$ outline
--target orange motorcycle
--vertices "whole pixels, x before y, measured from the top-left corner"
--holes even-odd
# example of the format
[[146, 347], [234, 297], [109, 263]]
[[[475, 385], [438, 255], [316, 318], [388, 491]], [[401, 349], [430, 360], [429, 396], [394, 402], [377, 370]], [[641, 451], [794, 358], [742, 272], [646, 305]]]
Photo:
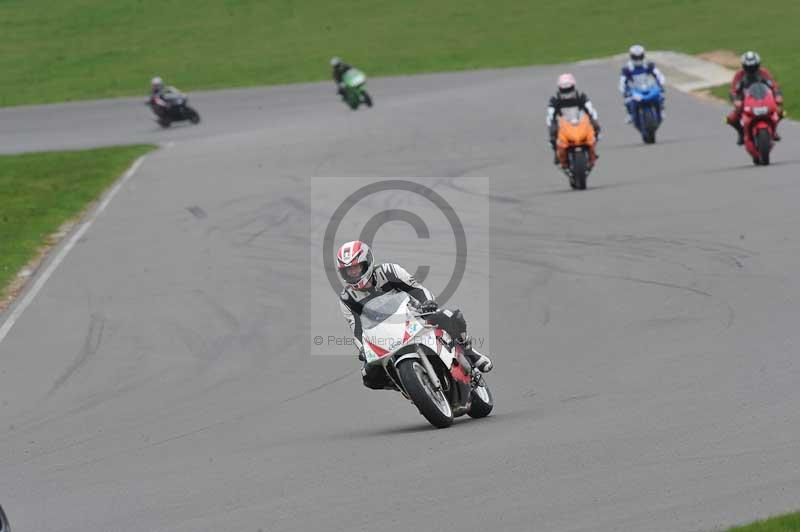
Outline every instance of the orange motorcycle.
[[596, 138], [589, 116], [577, 107], [571, 107], [562, 110], [559, 120], [559, 126], [557, 142], [557, 155], [562, 169], [569, 178], [571, 188], [585, 191], [587, 178], [594, 166], [597, 157], [595, 152]]

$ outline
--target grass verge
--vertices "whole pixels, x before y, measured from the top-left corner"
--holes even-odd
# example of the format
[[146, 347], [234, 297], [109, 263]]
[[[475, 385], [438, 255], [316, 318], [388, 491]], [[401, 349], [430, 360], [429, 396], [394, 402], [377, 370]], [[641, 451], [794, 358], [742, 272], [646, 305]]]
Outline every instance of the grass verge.
[[730, 528], [727, 532], [800, 532], [800, 512], [774, 517], [747, 525]]
[[38, 256], [46, 246], [53, 243], [52, 237], [64, 223], [79, 216], [87, 206], [115, 181], [136, 158], [152, 150], [154, 146], [134, 145], [78, 151], [50, 152], [0, 156], [0, 308], [11, 294], [10, 290], [20, 270]]
[[49, 0], [6, 0], [0, 3], [0, 72], [0, 106], [141, 94], [146, 91], [150, 76], [158, 74], [185, 90], [211, 89], [327, 79], [329, 56], [337, 54], [365, 69], [370, 76], [565, 62], [622, 52], [636, 40], [653, 49], [673, 49], [693, 54], [716, 49], [756, 49], [784, 86], [789, 106], [800, 104], [800, 54], [796, 53], [797, 22], [800, 18], [800, 1], [780, 0], [758, 4], [758, 19], [769, 22], [769, 30], [760, 31], [754, 21], [752, 0], [571, 0], [568, 10], [559, 2], [456, 0], [405, 0], [363, 0], [357, 3], [341, 0], [75, 0], [60, 3]]
[[726, 102], [730, 102], [729, 93], [730, 87], [729, 83], [724, 85], [716, 86], [711, 88], [710, 91], [712, 95]]

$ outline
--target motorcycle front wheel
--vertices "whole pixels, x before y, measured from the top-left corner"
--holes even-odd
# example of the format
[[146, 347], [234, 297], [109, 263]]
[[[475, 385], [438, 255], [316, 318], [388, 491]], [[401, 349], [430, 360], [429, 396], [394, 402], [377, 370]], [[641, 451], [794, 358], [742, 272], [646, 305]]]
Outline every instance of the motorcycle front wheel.
[[765, 165], [769, 165], [770, 163], [771, 135], [767, 129], [760, 129], [756, 135], [755, 142], [759, 155], [760, 164]]
[[357, 110], [359, 106], [360, 100], [360, 96], [356, 90], [352, 88], [347, 88], [346, 90], [345, 101], [349, 107], [353, 110]]
[[417, 359], [408, 359], [401, 362], [397, 367], [397, 371], [404, 388], [419, 411], [432, 425], [438, 428], [447, 428], [453, 423], [454, 416], [448, 400], [443, 391], [434, 389], [432, 382], [427, 373], [425, 366]]
[[655, 112], [651, 107], [644, 112], [643, 133], [642, 133], [644, 142], [648, 144], [654, 144], [656, 141], [657, 120]]
[[471, 405], [469, 411], [466, 413], [473, 418], [482, 418], [488, 416], [492, 411], [494, 404], [493, 396], [488, 386], [481, 375], [480, 381], [473, 389], [471, 392]]
[[587, 181], [587, 165], [588, 167], [587, 154], [585, 151], [576, 151], [572, 153], [571, 162], [571, 172], [574, 179], [574, 188], [578, 190], [585, 190]]

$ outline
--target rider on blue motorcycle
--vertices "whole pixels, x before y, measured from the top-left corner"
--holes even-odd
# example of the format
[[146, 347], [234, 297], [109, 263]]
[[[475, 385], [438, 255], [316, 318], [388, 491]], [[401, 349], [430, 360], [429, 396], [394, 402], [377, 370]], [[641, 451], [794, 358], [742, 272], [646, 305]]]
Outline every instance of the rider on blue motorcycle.
[[632, 97], [631, 86], [635, 77], [644, 74], [648, 74], [653, 76], [662, 90], [661, 111], [663, 117], [664, 103], [663, 93], [665, 82], [665, 77], [652, 61], [645, 61], [645, 50], [643, 46], [637, 44], [630, 47], [629, 52], [629, 60], [627, 64], [622, 67], [619, 85], [619, 89], [624, 98], [624, 102], [628, 115], [626, 122], [629, 123], [633, 122], [636, 109], [636, 104]]

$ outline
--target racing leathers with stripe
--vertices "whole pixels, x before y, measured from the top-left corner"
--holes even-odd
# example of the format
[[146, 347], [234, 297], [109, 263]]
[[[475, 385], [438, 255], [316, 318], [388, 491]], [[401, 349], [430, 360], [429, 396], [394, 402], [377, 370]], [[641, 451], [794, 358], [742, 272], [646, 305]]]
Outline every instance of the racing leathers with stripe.
[[[361, 313], [365, 304], [370, 300], [392, 290], [406, 292], [423, 306], [427, 302], [436, 308], [432, 293], [418, 282], [412, 275], [399, 265], [388, 263], [376, 265], [369, 288], [362, 290], [356, 290], [345, 286], [340, 296], [340, 309], [352, 331], [355, 344], [361, 354], [363, 354]], [[453, 339], [460, 342], [464, 349], [465, 354], [479, 363], [478, 367], [491, 368], [491, 362], [488, 358], [473, 350], [466, 332], [466, 323], [460, 310], [446, 310], [440, 309], [434, 314], [427, 317], [428, 321], [435, 323], [447, 331]], [[364, 386], [375, 389], [395, 389], [381, 366], [377, 365], [369, 366], [362, 364], [362, 375]]]

